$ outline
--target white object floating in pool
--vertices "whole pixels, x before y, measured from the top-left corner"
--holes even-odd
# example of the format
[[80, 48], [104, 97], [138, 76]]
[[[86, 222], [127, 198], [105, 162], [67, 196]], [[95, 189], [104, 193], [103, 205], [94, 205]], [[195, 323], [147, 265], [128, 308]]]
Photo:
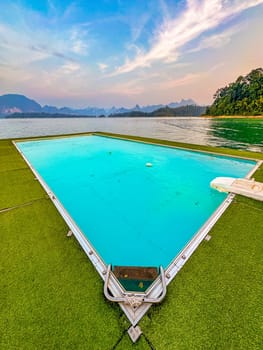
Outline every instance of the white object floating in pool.
[[153, 164], [149, 162], [148, 161], [145, 165], [148, 167], [152, 167]]
[[254, 180], [234, 178], [228, 177], [218, 177], [211, 181], [210, 186], [215, 189], [216, 189], [221, 192], [229, 192], [242, 195], [245, 196], [258, 200], [263, 201], [263, 183], [254, 181]]

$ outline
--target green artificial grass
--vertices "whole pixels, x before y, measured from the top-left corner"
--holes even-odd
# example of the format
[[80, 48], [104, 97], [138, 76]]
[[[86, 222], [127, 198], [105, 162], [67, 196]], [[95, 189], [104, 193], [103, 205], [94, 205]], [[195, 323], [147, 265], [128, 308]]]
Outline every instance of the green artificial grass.
[[260, 303], [260, 296], [262, 292], [262, 247], [260, 243], [262, 238], [263, 228], [262, 224], [263, 206], [252, 200], [246, 200], [237, 198], [231, 206], [224, 214], [210, 233], [213, 238], [208, 242], [204, 241], [168, 288], [168, 296], [166, 302], [149, 312], [150, 322], [144, 332], [150, 337], [153, 344], [158, 344], [155, 349], [259, 349], [262, 339], [260, 332], [262, 324], [262, 303]]
[[2, 192], [7, 203], [4, 208], [10, 205], [20, 205], [22, 200], [28, 202], [39, 197], [29, 205], [0, 213], [1, 251], [1, 257], [0, 322], [0, 349], [76, 349], [80, 348], [93, 349], [111, 348], [113, 343], [117, 342], [123, 330], [119, 320], [121, 312], [116, 305], [112, 306], [104, 300], [102, 291], [103, 285], [99, 276], [74, 238], [66, 238], [67, 228], [63, 220], [43, 191], [31, 172], [26, 169], [21, 170], [20, 157], [11, 144], [9, 149], [5, 148], [12, 158], [18, 157], [18, 168], [5, 171], [1, 165], [1, 203], [3, 205]]
[[[106, 301], [103, 295], [103, 282], [74, 237], [66, 238], [67, 226], [10, 141], [0, 141], [0, 231], [1, 243], [0, 266], [0, 349], [77, 349], [104, 350], [154, 349], [159, 350], [194, 349], [261, 349], [263, 338], [260, 329], [262, 325], [262, 249], [261, 243], [263, 231], [263, 203], [238, 196], [210, 232], [212, 238], [209, 242], [204, 241], [168, 287], [168, 295], [162, 303], [152, 307], [139, 324], [144, 332], [137, 344], [133, 344], [126, 333], [129, 323], [119, 307]], [[263, 166], [253, 176], [258, 180], [263, 180]], [[15, 209], [1, 212], [1, 209], [15, 206]], [[247, 152], [250, 158], [256, 155]]]
[[43, 200], [30, 206], [1, 214], [2, 237], [1, 262], [2, 275], [1, 282], [1, 327], [2, 339], [0, 349], [32, 349], [79, 348], [81, 343], [84, 348], [97, 349], [110, 348], [112, 343], [116, 342], [122, 330], [118, 321], [120, 311], [104, 301], [102, 295], [102, 282], [74, 239], [65, 238], [66, 227], [62, 220], [47, 200]]
[[[30, 169], [21, 168], [2, 172], [0, 187], [0, 191], [1, 195], [0, 200], [0, 208], [8, 208], [14, 205], [20, 205], [27, 202], [34, 201], [38, 199], [45, 198], [46, 196], [38, 182], [34, 180], [34, 178]], [[11, 193], [9, 192], [11, 188]]]

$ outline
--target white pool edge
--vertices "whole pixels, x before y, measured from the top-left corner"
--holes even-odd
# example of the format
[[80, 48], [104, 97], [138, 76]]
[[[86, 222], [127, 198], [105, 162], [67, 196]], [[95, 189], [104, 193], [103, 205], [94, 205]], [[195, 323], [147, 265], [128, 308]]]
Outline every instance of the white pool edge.
[[[48, 195], [74, 235], [103, 280], [105, 281], [107, 266], [77, 225], [64, 207], [42, 178], [27, 159], [16, 143], [23, 142], [27, 142], [27, 140], [19, 141], [20, 140], [11, 141], [19, 153], [25, 161]], [[193, 237], [187, 245], [174, 259], [165, 270], [165, 280], [167, 285], [174, 279], [176, 275], [198, 247], [208, 233], [231, 203], [235, 196], [234, 194], [229, 194], [223, 202], [215, 211]], [[153, 304], [143, 304], [135, 310], [128, 304], [118, 303], [133, 326], [137, 325], [141, 319]], [[108, 286], [113, 296], [118, 297], [122, 296], [125, 291], [121, 286], [116, 277], [111, 273]], [[157, 298], [162, 292], [161, 280], [159, 276], [148, 290], [148, 296], [152, 298]], [[257, 162], [245, 178], [250, 178], [261, 165], [263, 161], [252, 160]], [[232, 158], [239, 158], [234, 156], [229, 156]], [[179, 147], [167, 146], [173, 148], [177, 148]]]

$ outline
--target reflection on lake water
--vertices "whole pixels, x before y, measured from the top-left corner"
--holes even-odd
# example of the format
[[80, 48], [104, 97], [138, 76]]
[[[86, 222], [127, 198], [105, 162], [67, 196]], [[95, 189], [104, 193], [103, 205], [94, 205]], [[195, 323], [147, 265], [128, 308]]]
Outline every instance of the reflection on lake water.
[[211, 119], [196, 117], [180, 117], [174, 118], [169, 117], [165, 118], [75, 118], [43, 119], [0, 119], [0, 139], [7, 138], [13, 138], [34, 136], [51, 135], [73, 133], [92, 131], [101, 131], [126, 134], [157, 138], [189, 143], [225, 147], [263, 152], [263, 119]]

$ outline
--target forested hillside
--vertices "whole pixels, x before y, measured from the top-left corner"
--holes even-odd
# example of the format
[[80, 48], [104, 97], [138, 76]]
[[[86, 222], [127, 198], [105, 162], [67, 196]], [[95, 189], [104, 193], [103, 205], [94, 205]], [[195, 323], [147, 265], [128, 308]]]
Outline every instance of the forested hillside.
[[231, 83], [225, 87], [221, 88], [215, 93], [214, 97], [214, 101], [212, 105], [206, 109], [206, 114], [214, 116], [227, 115], [263, 115], [263, 68], [259, 68], [251, 71], [248, 75], [244, 76], [240, 76], [235, 82]]

